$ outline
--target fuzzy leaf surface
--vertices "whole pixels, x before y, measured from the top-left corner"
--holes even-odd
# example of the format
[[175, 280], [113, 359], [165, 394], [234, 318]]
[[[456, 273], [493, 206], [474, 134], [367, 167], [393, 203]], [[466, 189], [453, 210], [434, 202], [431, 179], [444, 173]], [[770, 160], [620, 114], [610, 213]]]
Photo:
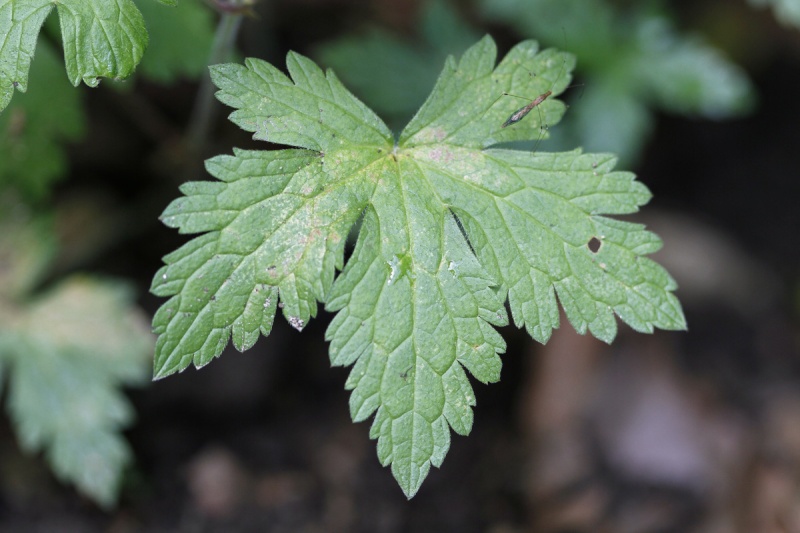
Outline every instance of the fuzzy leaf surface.
[[[230, 339], [238, 350], [249, 349], [261, 334], [269, 334], [277, 308], [299, 330], [316, 314], [318, 301], [337, 314], [327, 330], [332, 365], [353, 366], [345, 387], [351, 391], [350, 410], [355, 422], [374, 416], [371, 429], [381, 463], [389, 466], [407, 497], [415, 495], [432, 466], [440, 466], [450, 446], [450, 431], [465, 435], [471, 430], [475, 397], [467, 372], [483, 383], [498, 381], [505, 344], [496, 328], [507, 324], [506, 300], [515, 324], [543, 343], [559, 323], [558, 300], [575, 328], [610, 342], [617, 332], [616, 315], [640, 331], [686, 327], [671, 276], [645, 255], [659, 248], [660, 240], [641, 226], [607, 217], [635, 212], [651, 195], [630, 173], [614, 171], [614, 157], [602, 154], [524, 152], [490, 148], [500, 142], [537, 139], [563, 115], [564, 105], [553, 97], [545, 99], [527, 117], [507, 128], [501, 126], [523, 103], [502, 93], [537, 96], [551, 90], [555, 96], [568, 85], [574, 57], [555, 50], [539, 51], [535, 41], [522, 42], [497, 65], [495, 43], [486, 36], [457, 60], [449, 58], [430, 97], [394, 143], [388, 127], [343, 87], [332, 72], [323, 72], [311, 61], [292, 52], [286, 61], [291, 79], [264, 61], [249, 59], [242, 65], [224, 64], [211, 69], [220, 100], [236, 109], [229, 118], [257, 139], [295, 146], [300, 150], [241, 151], [209, 160], [207, 169], [218, 181], [188, 183], [164, 213], [162, 221], [184, 233], [200, 234], [168, 256], [153, 281], [152, 292], [169, 298], [153, 319], [157, 340], [155, 377], [163, 377], [192, 365], [201, 366], [220, 354]], [[345, 265], [344, 246], [348, 232], [360, 221], [355, 249]]]

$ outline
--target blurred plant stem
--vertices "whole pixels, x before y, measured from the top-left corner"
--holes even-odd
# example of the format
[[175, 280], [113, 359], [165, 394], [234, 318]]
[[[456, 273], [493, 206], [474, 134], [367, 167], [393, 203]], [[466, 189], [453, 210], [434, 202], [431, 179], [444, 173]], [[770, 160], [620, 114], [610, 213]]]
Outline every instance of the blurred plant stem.
[[[247, 0], [218, 0], [213, 2], [215, 6], [221, 13], [210, 56], [208, 60], [208, 66], [228, 61], [231, 57], [243, 16], [250, 12], [251, 3]], [[214, 104], [214, 93], [215, 89], [207, 69], [203, 76], [191, 116], [186, 137], [190, 151], [200, 155], [207, 141], [209, 131], [217, 110]]]

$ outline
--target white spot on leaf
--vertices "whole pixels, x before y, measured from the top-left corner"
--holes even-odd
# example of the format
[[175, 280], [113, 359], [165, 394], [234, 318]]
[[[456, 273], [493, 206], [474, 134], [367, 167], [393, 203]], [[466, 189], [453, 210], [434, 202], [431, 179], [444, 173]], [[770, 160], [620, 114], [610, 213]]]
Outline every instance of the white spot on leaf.
[[458, 269], [458, 263], [454, 261], [450, 260], [448, 266], [448, 270], [455, 275], [458, 276], [457, 267]]
[[391, 285], [396, 278], [399, 277], [400, 269], [400, 261], [398, 257], [394, 255], [391, 260], [387, 263], [390, 268], [390, 273], [389, 278], [386, 285]]
[[303, 329], [305, 324], [303, 320], [298, 317], [289, 317], [288, 320], [291, 326], [300, 331]]

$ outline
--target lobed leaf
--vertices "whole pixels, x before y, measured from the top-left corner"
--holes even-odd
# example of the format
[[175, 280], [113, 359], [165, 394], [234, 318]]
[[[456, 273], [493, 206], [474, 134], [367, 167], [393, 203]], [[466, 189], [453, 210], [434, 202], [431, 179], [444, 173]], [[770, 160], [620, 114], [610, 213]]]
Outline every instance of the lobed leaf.
[[[166, 209], [162, 221], [184, 233], [202, 233], [166, 258], [152, 285], [154, 294], [170, 297], [154, 317], [157, 344], [155, 374], [159, 378], [194, 364], [199, 367], [219, 355], [230, 339], [240, 351], [251, 346], [260, 333], [268, 334], [278, 306], [292, 325], [301, 330], [321, 302], [337, 314], [326, 332], [333, 366], [353, 366], [347, 381], [352, 419], [358, 422], [374, 415], [370, 436], [377, 439], [378, 459], [391, 470], [408, 498], [417, 493], [431, 466], [440, 466], [450, 445], [450, 430], [466, 435], [471, 430], [475, 397], [465, 370], [482, 382], [498, 381], [505, 344], [495, 328], [507, 324], [506, 299], [515, 323], [544, 343], [559, 324], [558, 300], [576, 329], [610, 342], [617, 333], [616, 315], [639, 331], [686, 327], [670, 275], [644, 255], [659, 249], [660, 239], [640, 225], [607, 217], [634, 213], [651, 195], [630, 173], [614, 171], [615, 158], [607, 154], [535, 153], [489, 148], [500, 141], [539, 139], [541, 127], [554, 124], [565, 108], [555, 97], [568, 83], [574, 58], [554, 50], [539, 51], [535, 42], [520, 43], [495, 67], [496, 46], [488, 36], [467, 51], [459, 62], [451, 58], [428, 100], [392, 147], [387, 127], [336, 80], [299, 55], [289, 54], [290, 79], [261, 60], [214, 67], [212, 76], [220, 88], [219, 98], [237, 109], [230, 118], [257, 138], [308, 149], [264, 152], [240, 151], [210, 160], [207, 168], [219, 181], [185, 184], [182, 196]], [[553, 91], [524, 119], [504, 129], [501, 125], [521, 104], [503, 93], [537, 96]], [[344, 265], [344, 239], [360, 218], [358, 238], [352, 255]]]
[[[452, 57], [448, 59], [431, 95], [400, 136], [400, 144], [412, 146], [424, 144], [483, 148], [502, 142], [521, 140], [538, 140], [544, 137], [542, 129], [557, 124], [564, 112], [564, 104], [554, 98], [548, 98], [525, 120], [510, 128], [503, 128], [502, 124], [511, 114], [527, 102], [519, 97], [528, 97], [532, 100], [550, 90], [556, 96], [569, 85], [575, 60], [572, 55], [551, 49], [539, 53], [536, 41], [526, 41], [514, 47], [495, 68], [496, 46], [488, 35], [467, 51], [458, 64]], [[516, 96], [504, 96], [505, 92]]]
[[[428, 209], [427, 230], [444, 236], [439, 252], [434, 254], [418, 249], [428, 243], [412, 228], [408, 234], [380, 224], [380, 208], [370, 208], [365, 217], [354, 256], [334, 285], [327, 308], [333, 311], [340, 310], [325, 335], [331, 342], [330, 356], [333, 366], [346, 366], [355, 363], [345, 386], [351, 390], [350, 410], [354, 421], [364, 420], [377, 411], [370, 434], [378, 440], [379, 457], [383, 465], [391, 464], [393, 473], [409, 499], [416, 494], [431, 465], [440, 466], [450, 444], [448, 425], [463, 436], [471, 430], [475, 397], [464, 370], [468, 369], [483, 383], [499, 380], [501, 362], [498, 355], [505, 351], [505, 343], [492, 327], [508, 323], [502, 296], [470, 250], [451, 214], [436, 214]], [[386, 263], [385, 256], [395, 247], [387, 243], [399, 238], [411, 241], [410, 260]], [[410, 213], [420, 206], [410, 202], [398, 209]], [[429, 257], [431, 262], [419, 261], [415, 257]]]

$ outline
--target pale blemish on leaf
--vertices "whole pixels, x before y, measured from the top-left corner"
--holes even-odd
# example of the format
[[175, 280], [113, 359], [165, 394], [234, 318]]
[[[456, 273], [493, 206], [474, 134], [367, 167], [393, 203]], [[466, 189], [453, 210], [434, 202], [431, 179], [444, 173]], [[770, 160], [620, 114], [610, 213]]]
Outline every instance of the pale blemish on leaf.
[[391, 260], [387, 262], [390, 272], [387, 281], [387, 285], [391, 285], [395, 279], [399, 279], [400, 275], [400, 268], [401, 270], [400, 259], [395, 254]]
[[426, 128], [420, 131], [416, 136], [417, 144], [422, 144], [437, 143], [442, 141], [447, 138], [448, 134], [446, 129], [439, 127], [434, 127], [430, 128]]

